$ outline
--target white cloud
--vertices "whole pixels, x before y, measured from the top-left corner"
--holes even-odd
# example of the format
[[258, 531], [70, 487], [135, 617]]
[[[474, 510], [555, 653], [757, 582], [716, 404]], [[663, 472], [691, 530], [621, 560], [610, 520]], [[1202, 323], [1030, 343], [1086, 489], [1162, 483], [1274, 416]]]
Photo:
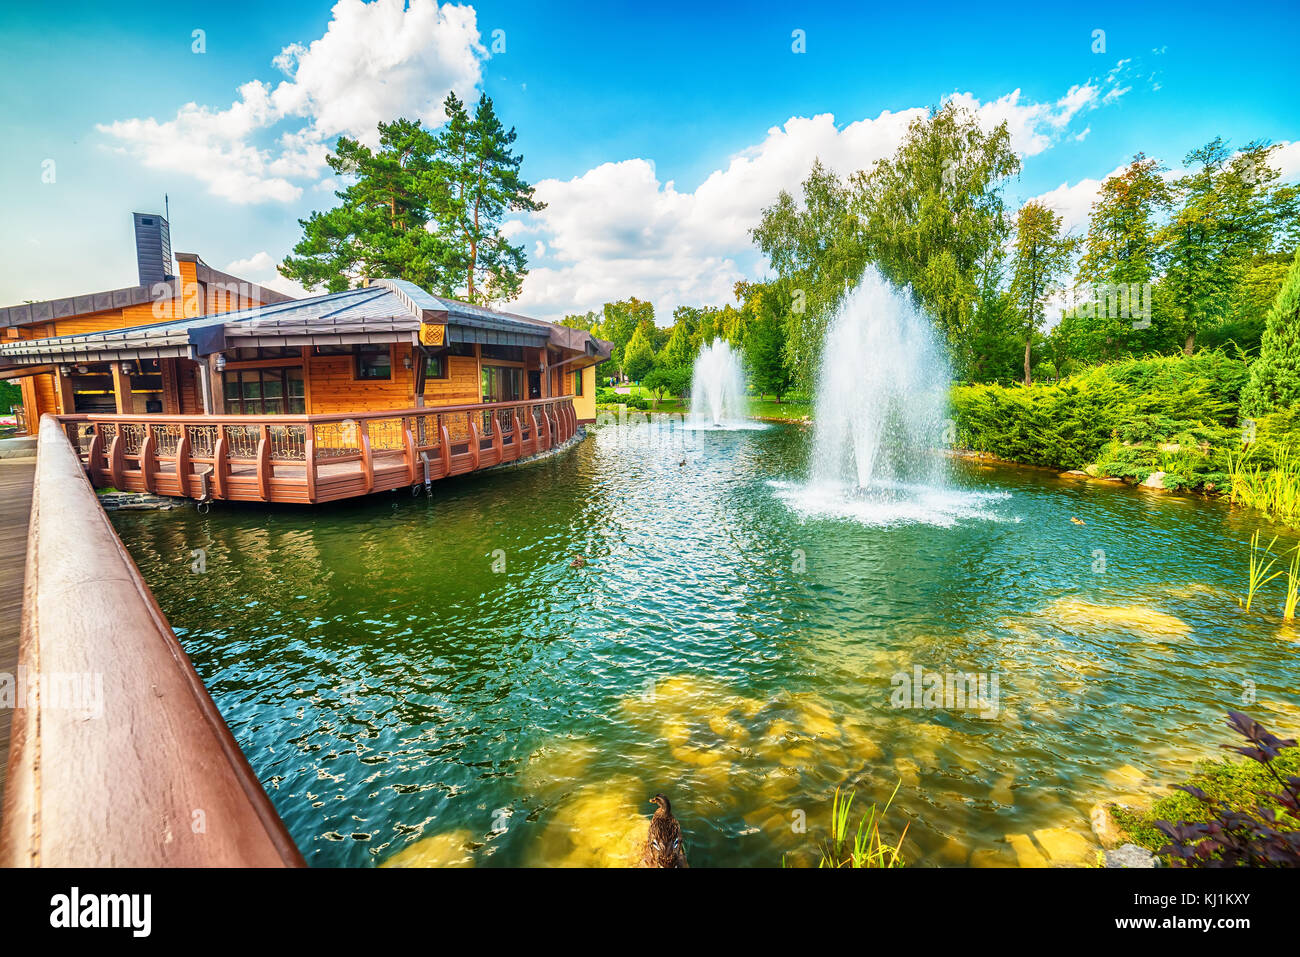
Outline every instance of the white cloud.
[[[467, 99], [479, 82], [486, 51], [479, 41], [475, 11], [469, 6], [440, 5], [434, 0], [337, 0], [324, 35], [308, 44], [289, 44], [272, 61], [286, 78], [273, 85], [254, 78], [238, 88], [238, 99], [224, 110], [188, 103], [170, 120], [136, 118], [98, 125], [98, 129], [150, 168], [191, 175], [204, 182], [213, 194], [237, 203], [297, 200], [306, 184], [315, 188], [326, 169], [325, 157], [334, 138], [343, 133], [373, 145], [377, 142], [377, 121], [403, 116], [438, 126], [445, 118], [440, 104], [450, 89]], [[281, 123], [299, 124], [273, 138], [272, 128]]]
[[232, 261], [223, 270], [239, 279], [255, 283], [296, 298], [303, 298], [321, 294], [320, 290], [309, 292], [296, 282], [285, 278], [278, 273], [276, 268], [277, 262], [268, 251], [261, 250], [245, 258]]
[[[771, 128], [760, 142], [732, 156], [726, 166], [712, 172], [694, 191], [679, 191], [674, 181], [661, 181], [652, 161], [642, 158], [605, 163], [569, 180], [545, 180], [537, 184], [537, 196], [549, 205], [543, 212], [507, 221], [506, 232], [514, 241], [523, 236], [544, 244], [548, 256], [535, 259], [516, 308], [548, 319], [599, 308], [603, 302], [632, 295], [654, 301], [658, 322], [667, 324], [676, 305], [722, 304], [731, 300], [735, 281], [762, 274], [764, 265], [748, 234], [782, 188], [796, 193], [815, 158], [843, 177], [895, 152], [912, 121], [926, 113], [918, 107], [837, 126], [831, 114], [790, 118], [781, 126]], [[1026, 156], [1040, 153], [1070, 134], [1071, 121], [1099, 105], [1113, 79], [1076, 85], [1055, 102], [1028, 102], [1019, 90], [985, 104], [968, 92], [949, 97], [989, 126], [1007, 120], [1014, 149]], [[1071, 208], [1071, 221], [1080, 219], [1073, 206], [1083, 202], [1083, 220], [1099, 181], [1091, 181], [1091, 194], [1083, 185], [1059, 201]]]

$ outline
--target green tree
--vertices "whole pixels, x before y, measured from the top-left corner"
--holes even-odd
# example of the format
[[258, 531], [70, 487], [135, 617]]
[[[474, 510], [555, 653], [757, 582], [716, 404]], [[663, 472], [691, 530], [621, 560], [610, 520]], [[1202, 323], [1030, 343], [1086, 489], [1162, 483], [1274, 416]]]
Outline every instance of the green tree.
[[633, 382], [640, 382], [654, 367], [655, 358], [653, 347], [652, 333], [647, 325], [639, 324], [628, 343], [624, 354], [622, 366], [624, 374]]
[[438, 138], [438, 153], [431, 192], [438, 200], [432, 206], [439, 231], [455, 237], [458, 254], [454, 261], [455, 287], [467, 302], [488, 304], [517, 298], [527, 271], [523, 247], [510, 244], [499, 228], [506, 212], [539, 211], [546, 206], [534, 198], [534, 187], [523, 180], [519, 172], [523, 157], [512, 150], [518, 135], [513, 127], [506, 131], [486, 93], [481, 96], [472, 118], [453, 91], [443, 103], [448, 123]]
[[1253, 257], [1271, 247], [1278, 217], [1272, 187], [1279, 174], [1267, 162], [1274, 148], [1255, 141], [1234, 155], [1222, 138], [1218, 138], [1186, 155], [1185, 164], [1193, 169], [1173, 184], [1177, 208], [1161, 234], [1166, 250], [1167, 263], [1164, 282], [1183, 330], [1185, 355], [1193, 353], [1198, 328], [1226, 315]]
[[425, 229], [431, 215], [430, 176], [435, 161], [436, 143], [431, 133], [415, 121], [400, 119], [379, 125], [379, 148], [374, 151], [355, 140], [341, 136], [327, 162], [337, 175], [349, 177], [353, 183], [335, 193], [341, 204], [325, 212], [313, 212], [307, 220], [299, 220], [305, 234], [279, 268], [280, 273], [310, 289], [324, 285], [329, 292], [341, 291], [368, 278], [393, 277], [409, 280], [423, 287], [446, 291], [450, 277], [448, 265], [455, 253], [443, 237]]
[[633, 297], [628, 299], [603, 304], [603, 319], [599, 328], [599, 336], [611, 342], [613, 346], [609, 362], [615, 370], [625, 371], [624, 366], [625, 350], [641, 322], [647, 319], [653, 324], [654, 313], [653, 304]]
[[1067, 271], [1076, 240], [1061, 235], [1061, 217], [1039, 202], [1031, 200], [1021, 208], [1016, 219], [1016, 237], [1014, 242], [1010, 292], [1024, 324], [1024, 386], [1032, 383], [1032, 348], [1035, 334], [1042, 326], [1045, 319], [1045, 305], [1057, 277]]
[[991, 249], [1002, 244], [1008, 232], [1001, 190], [1006, 178], [1019, 172], [1020, 161], [1012, 150], [1006, 123], [986, 131], [973, 114], [950, 103], [911, 124], [907, 137], [894, 156], [880, 161], [869, 171], [852, 176], [850, 209], [860, 220], [867, 254], [891, 282], [908, 285], [933, 316], [960, 360], [968, 358], [963, 339], [981, 295], [980, 278]]
[[693, 342], [688, 323], [679, 319], [672, 327], [667, 341], [660, 354], [660, 360], [668, 367], [684, 366], [693, 364], [698, 351]]
[[1268, 316], [1258, 359], [1251, 366], [1249, 380], [1242, 394], [1242, 409], [1249, 415], [1259, 415], [1285, 408], [1293, 408], [1300, 404], [1300, 250], [1296, 256], [1275, 302]]

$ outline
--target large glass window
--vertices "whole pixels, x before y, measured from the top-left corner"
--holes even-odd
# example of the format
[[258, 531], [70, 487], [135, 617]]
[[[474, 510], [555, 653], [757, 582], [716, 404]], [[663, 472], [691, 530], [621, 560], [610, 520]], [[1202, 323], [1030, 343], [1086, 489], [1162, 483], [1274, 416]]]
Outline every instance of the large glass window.
[[231, 414], [268, 415], [305, 413], [305, 384], [302, 367], [282, 367], [284, 368], [228, 370], [223, 374], [223, 391], [226, 413]]
[[484, 402], [497, 402], [518, 401], [523, 399], [522, 387], [523, 370], [516, 367], [486, 366], [482, 366], [482, 396]]
[[583, 381], [584, 369], [576, 369], [573, 374], [574, 378], [574, 396], [583, 396]]

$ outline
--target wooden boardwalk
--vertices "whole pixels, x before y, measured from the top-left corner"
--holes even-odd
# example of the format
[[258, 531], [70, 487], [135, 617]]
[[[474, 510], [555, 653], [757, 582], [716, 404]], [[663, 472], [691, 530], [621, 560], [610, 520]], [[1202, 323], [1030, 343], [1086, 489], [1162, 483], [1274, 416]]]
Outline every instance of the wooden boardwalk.
[[[16, 675], [24, 584], [28, 528], [34, 471], [34, 459], [0, 459], [0, 674]], [[10, 708], [0, 708], [0, 797], [2, 797], [8, 757], [12, 712]]]

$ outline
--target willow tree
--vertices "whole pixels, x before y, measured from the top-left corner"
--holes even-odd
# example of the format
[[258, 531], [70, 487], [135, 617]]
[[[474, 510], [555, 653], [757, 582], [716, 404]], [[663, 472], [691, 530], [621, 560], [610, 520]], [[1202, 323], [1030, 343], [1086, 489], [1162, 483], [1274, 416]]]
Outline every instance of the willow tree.
[[773, 205], [765, 209], [752, 237], [767, 256], [791, 302], [788, 348], [796, 367], [805, 378], [814, 363], [829, 315], [858, 280], [867, 264], [873, 262], [890, 281], [908, 286], [937, 322], [963, 366], [973, 364], [965, 336], [981, 293], [981, 276], [990, 252], [1008, 236], [1001, 190], [1006, 179], [1021, 169], [1005, 123], [987, 131], [972, 113], [951, 103], [914, 120], [897, 152], [843, 181], [817, 162], [803, 184], [802, 205], [784, 190]]
[[1039, 201], [1030, 201], [1022, 207], [1016, 217], [1010, 292], [1024, 322], [1025, 336], [1023, 383], [1027, 386], [1032, 384], [1032, 347], [1034, 336], [1043, 325], [1045, 318], [1045, 306], [1056, 278], [1067, 272], [1077, 240], [1061, 234], [1062, 218]]

